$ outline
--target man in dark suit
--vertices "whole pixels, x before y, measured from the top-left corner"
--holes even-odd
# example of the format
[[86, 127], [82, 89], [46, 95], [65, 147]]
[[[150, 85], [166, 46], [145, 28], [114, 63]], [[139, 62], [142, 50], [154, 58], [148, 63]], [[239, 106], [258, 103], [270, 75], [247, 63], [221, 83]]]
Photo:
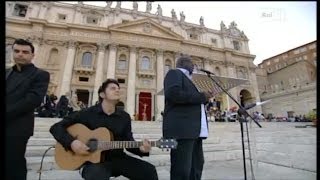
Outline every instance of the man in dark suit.
[[176, 138], [178, 143], [177, 149], [171, 149], [171, 161], [170, 180], [200, 180], [201, 178], [203, 168], [204, 160], [202, 145], [202, 140], [208, 137], [208, 125], [204, 106], [212, 96], [212, 92], [199, 92], [191, 80], [193, 69], [193, 65], [190, 57], [184, 55], [177, 60], [176, 69], [169, 70], [164, 80], [165, 107], [163, 121], [163, 134], [164, 138]]
[[[120, 87], [116, 79], [107, 79], [98, 90], [100, 102], [99, 103], [86, 109], [81, 110], [66, 117], [61, 121], [55, 124], [50, 128], [50, 132], [59, 143], [66, 149], [80, 155], [84, 155], [88, 154], [89, 147], [85, 143], [87, 142], [82, 142], [69, 134], [66, 129], [74, 124], [80, 123], [92, 130], [102, 127], [107, 128], [112, 134], [115, 141], [134, 141], [131, 128], [131, 120], [130, 115], [120, 108], [116, 108], [116, 105], [120, 98]], [[130, 156], [125, 153], [123, 149], [117, 149], [113, 150], [108, 150], [101, 152], [105, 158], [101, 158], [102, 161], [98, 163], [84, 163], [82, 171], [82, 177], [86, 180], [106, 180], [113, 176], [117, 176], [122, 175], [130, 179], [149, 180], [157, 180], [158, 178], [155, 166], [143, 160]], [[129, 148], [128, 151], [140, 156], [148, 156], [151, 149], [150, 142], [145, 138], [142, 145], [138, 148]]]
[[6, 70], [6, 105], [5, 153], [6, 157], [5, 162], [5, 180], [26, 180], [27, 171], [25, 155], [26, 147], [28, 140], [33, 134], [34, 126], [34, 111], [41, 103], [47, 91], [50, 77], [48, 72], [37, 68], [32, 62], [34, 55], [34, 48], [31, 43], [22, 39], [17, 39], [13, 44], [13, 57], [15, 64], [13, 67]]

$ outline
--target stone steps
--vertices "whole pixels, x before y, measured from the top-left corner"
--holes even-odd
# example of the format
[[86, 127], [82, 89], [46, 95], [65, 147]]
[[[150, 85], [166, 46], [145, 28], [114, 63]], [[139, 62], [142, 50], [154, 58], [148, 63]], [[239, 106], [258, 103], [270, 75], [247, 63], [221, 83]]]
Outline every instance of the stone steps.
[[[260, 122], [263, 128], [259, 128], [254, 124], [249, 124], [251, 155], [256, 158], [258, 164], [263, 164], [269, 168], [287, 168], [287, 171], [298, 172], [296, 176], [288, 175], [288, 179], [298, 177], [310, 177], [313, 179], [316, 168], [316, 128], [294, 128], [302, 123]], [[209, 123], [209, 138], [203, 141], [204, 154], [206, 163], [204, 169], [203, 179], [243, 179], [241, 134], [240, 127], [238, 122], [232, 122], [226, 123], [217, 122], [213, 123]], [[36, 118], [34, 135], [29, 140], [26, 153], [28, 173], [28, 179], [38, 179], [38, 172], [43, 154], [50, 146], [54, 146], [56, 142], [49, 132], [49, 128], [53, 124], [61, 119], [55, 118], [51, 119], [41, 118]], [[50, 149], [43, 160], [42, 173], [42, 180], [82, 179], [77, 171], [62, 171], [56, 164], [54, 158], [54, 149]], [[132, 128], [135, 140], [140, 140], [143, 138], [147, 138], [151, 140], [158, 140], [162, 135], [162, 122], [140, 122], [132, 121]], [[159, 175], [159, 179], [167, 180], [169, 178], [170, 156], [170, 151], [163, 151], [158, 148], [153, 148], [149, 157], [144, 157], [143, 159], [155, 165]], [[245, 140], [246, 152], [245, 151], [247, 166], [249, 163], [249, 154], [247, 148], [247, 143]], [[215, 166], [216, 163], [221, 165], [224, 169], [225, 175], [216, 170], [224, 171], [219, 167]], [[230, 167], [225, 165], [230, 162], [238, 162]], [[239, 173], [232, 174], [233, 168]], [[127, 178], [121, 177], [115, 179], [124, 180]], [[260, 168], [258, 173], [264, 172]], [[213, 165], [216, 169], [210, 169]], [[261, 175], [262, 180], [265, 176]], [[246, 140], [246, 132], [244, 134]], [[248, 166], [247, 171], [250, 171]]]

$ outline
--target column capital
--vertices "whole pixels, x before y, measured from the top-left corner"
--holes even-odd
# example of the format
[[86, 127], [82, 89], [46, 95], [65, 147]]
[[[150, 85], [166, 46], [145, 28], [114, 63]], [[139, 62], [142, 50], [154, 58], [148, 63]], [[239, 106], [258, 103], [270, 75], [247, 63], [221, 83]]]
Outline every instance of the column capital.
[[163, 55], [164, 51], [163, 49], [156, 49], [157, 56], [158, 55]]
[[203, 62], [206, 63], [210, 63], [210, 59], [207, 57], [203, 57]]
[[36, 35], [34, 35], [26, 39], [32, 41], [32, 43], [41, 44], [42, 44], [43, 40], [43, 38]]
[[116, 50], [118, 45], [119, 44], [114, 43], [110, 43], [112, 44], [109, 44], [109, 49], [112, 50]]
[[136, 52], [137, 50], [137, 46], [133, 45], [128, 48], [130, 48], [130, 52]]
[[98, 47], [98, 51], [103, 51], [101, 52], [105, 51], [107, 44], [102, 42], [98, 42], [97, 45]]
[[69, 40], [68, 42], [67, 40], [67, 47], [70, 48], [75, 48], [77, 44], [77, 42], [73, 40]]
[[175, 57], [176, 59], [180, 57], [182, 54], [182, 52], [175, 52]]

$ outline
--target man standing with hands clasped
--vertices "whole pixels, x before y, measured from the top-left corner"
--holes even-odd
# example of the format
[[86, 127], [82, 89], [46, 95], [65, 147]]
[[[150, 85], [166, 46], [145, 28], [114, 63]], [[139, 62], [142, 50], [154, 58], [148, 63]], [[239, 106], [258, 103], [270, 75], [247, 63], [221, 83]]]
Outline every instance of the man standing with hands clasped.
[[47, 92], [50, 76], [48, 72], [35, 67], [32, 61], [34, 54], [34, 46], [28, 41], [21, 39], [16, 39], [12, 46], [13, 52], [13, 57], [15, 64], [14, 66], [6, 70], [6, 108], [5, 131], [5, 180], [26, 180], [27, 172], [25, 153], [28, 140], [33, 134], [34, 126], [34, 111], [41, 103]]
[[190, 57], [185, 55], [177, 59], [176, 69], [170, 70], [167, 74], [164, 81], [165, 107], [163, 121], [163, 134], [164, 138], [176, 138], [178, 143], [177, 149], [171, 149], [171, 161], [170, 180], [200, 180], [201, 178], [204, 162], [204, 158], [202, 144], [202, 140], [208, 138], [208, 124], [204, 106], [212, 96], [213, 98], [212, 92], [199, 92], [191, 80], [193, 69], [193, 65]]

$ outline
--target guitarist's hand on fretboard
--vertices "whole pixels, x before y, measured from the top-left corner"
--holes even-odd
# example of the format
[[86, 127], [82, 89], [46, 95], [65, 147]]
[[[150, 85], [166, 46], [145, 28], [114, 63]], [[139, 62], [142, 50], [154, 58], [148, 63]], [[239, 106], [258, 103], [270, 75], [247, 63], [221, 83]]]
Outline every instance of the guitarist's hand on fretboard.
[[72, 151], [76, 153], [76, 154], [85, 155], [89, 154], [89, 151], [87, 150], [91, 149], [85, 144], [78, 140], [74, 140], [71, 144]]
[[150, 142], [146, 139], [143, 139], [143, 145], [139, 147], [140, 151], [144, 153], [149, 153], [151, 150], [151, 146]]

